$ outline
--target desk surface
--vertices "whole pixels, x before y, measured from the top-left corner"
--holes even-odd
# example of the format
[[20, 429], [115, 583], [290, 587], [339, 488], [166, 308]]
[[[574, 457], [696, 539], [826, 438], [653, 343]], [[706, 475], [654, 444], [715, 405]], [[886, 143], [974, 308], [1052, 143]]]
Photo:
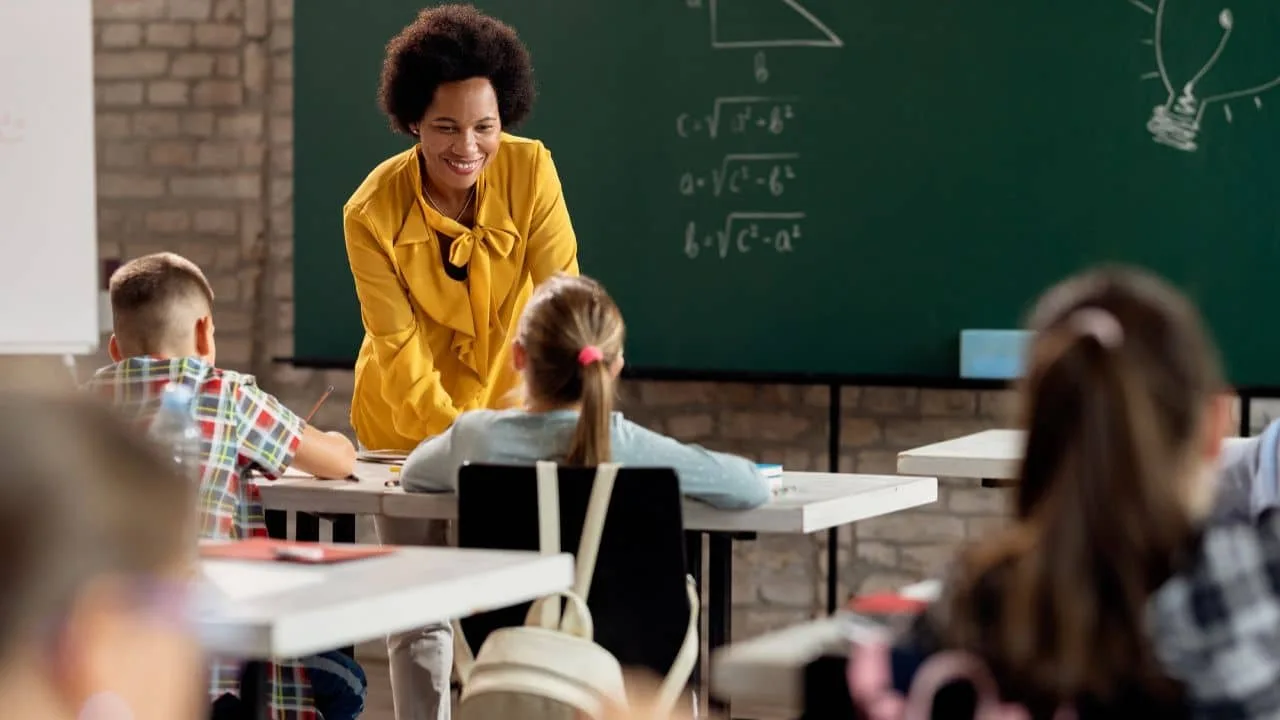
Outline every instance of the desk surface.
[[[810, 533], [935, 502], [937, 498], [936, 478], [798, 472], [784, 474], [782, 485], [790, 490], [775, 496], [771, 502], [757, 509], [745, 511], [717, 510], [699, 502], [685, 501], [685, 523], [686, 529], [713, 532]], [[257, 483], [266, 506], [271, 509], [344, 514], [378, 514], [396, 517], [432, 519], [455, 519], [457, 511], [456, 496], [450, 493], [405, 493], [400, 487], [386, 487], [386, 480], [396, 477], [390, 466], [360, 462], [355, 473], [360, 481], [326, 480], [288, 474], [281, 480]]]
[[[775, 711], [788, 717], [798, 716], [803, 710], [803, 670], [805, 665], [823, 655], [845, 655], [854, 639], [861, 637], [881, 636], [888, 631], [876, 623], [848, 613], [838, 613], [830, 617], [794, 626], [725, 647], [715, 653], [711, 667], [713, 693], [720, 698], [760, 710]], [[900, 589], [899, 594], [928, 601], [936, 600], [941, 584], [935, 580], [926, 580]]]
[[210, 560], [202, 561], [207, 593], [198, 615], [198, 627], [206, 648], [212, 653], [239, 658], [264, 659], [303, 656], [381, 637], [387, 634], [520, 603], [572, 586], [573, 564], [570, 554], [542, 555], [536, 553], [412, 547], [399, 549], [388, 555], [349, 562], [323, 565]]
[[[1017, 480], [1023, 451], [1024, 433], [1019, 430], [997, 429], [977, 433], [905, 451], [898, 455], [897, 471], [904, 475], [914, 475], [995, 480]], [[1229, 444], [1245, 442], [1250, 438], [1231, 437], [1225, 440]]]

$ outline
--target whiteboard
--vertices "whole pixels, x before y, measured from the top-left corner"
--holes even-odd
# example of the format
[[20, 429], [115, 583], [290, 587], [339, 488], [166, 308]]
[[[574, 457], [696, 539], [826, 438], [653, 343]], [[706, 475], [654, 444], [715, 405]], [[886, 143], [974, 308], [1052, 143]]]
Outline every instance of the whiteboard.
[[0, 354], [90, 353], [98, 346], [98, 258], [96, 225], [92, 0], [0, 0], [0, 329]]

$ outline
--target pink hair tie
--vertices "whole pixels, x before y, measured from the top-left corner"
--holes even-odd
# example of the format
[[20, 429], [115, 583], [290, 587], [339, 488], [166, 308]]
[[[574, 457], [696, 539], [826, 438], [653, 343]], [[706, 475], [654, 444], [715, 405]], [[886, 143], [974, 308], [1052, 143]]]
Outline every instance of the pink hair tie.
[[593, 345], [587, 345], [581, 349], [578, 355], [578, 362], [584, 367], [596, 362], [603, 360], [604, 355], [600, 348]]

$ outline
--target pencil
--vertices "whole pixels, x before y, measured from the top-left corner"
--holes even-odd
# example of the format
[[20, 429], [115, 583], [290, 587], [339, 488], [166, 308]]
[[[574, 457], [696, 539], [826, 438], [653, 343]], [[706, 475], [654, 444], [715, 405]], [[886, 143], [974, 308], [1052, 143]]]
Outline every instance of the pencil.
[[312, 419], [322, 405], [334, 390], [334, 386], [330, 385], [318, 400], [304, 420], [305, 423], [310, 424]]

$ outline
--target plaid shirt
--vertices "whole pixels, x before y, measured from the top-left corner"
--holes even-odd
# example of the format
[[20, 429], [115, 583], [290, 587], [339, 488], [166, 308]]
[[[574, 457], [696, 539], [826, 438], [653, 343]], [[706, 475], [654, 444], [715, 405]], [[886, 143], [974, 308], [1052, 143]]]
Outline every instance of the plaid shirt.
[[1239, 720], [1280, 717], [1280, 511], [1266, 512], [1255, 524], [1242, 522], [1212, 526], [1206, 530], [1193, 564], [1160, 587], [1148, 604], [1149, 633], [1159, 660], [1169, 675], [1185, 684], [1194, 717]]
[[[202, 435], [203, 460], [199, 496], [201, 538], [236, 539], [266, 535], [265, 517], [258, 489], [248, 478], [251, 468], [274, 480], [293, 460], [306, 423], [272, 396], [258, 388], [252, 376], [218, 369], [195, 357], [168, 359], [134, 357], [98, 370], [86, 386], [148, 428], [159, 407], [163, 390], [171, 381], [193, 389], [193, 407]], [[312, 720], [318, 717], [305, 669], [296, 661], [272, 665], [272, 716], [278, 720]], [[239, 665], [215, 661], [212, 670], [211, 699], [239, 691]]]

